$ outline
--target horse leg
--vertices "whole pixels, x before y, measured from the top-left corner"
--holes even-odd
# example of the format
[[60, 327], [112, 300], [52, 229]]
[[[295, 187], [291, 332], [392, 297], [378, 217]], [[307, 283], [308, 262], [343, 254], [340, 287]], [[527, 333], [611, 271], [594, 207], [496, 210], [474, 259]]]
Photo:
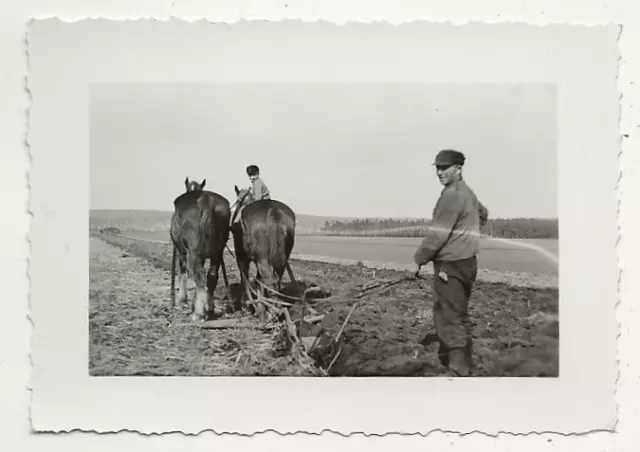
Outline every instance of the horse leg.
[[[195, 306], [195, 298], [189, 300], [187, 296], [187, 281], [190, 279], [196, 283], [196, 279], [197, 265], [193, 257], [191, 251], [187, 250], [185, 261], [185, 266], [187, 271], [185, 273], [184, 278], [181, 282], [181, 295], [180, 299], [182, 299], [188, 304], [190, 312], [193, 313]], [[197, 296], [197, 282], [196, 284], [196, 298]]]
[[176, 266], [176, 262], [178, 258], [175, 244], [174, 242], [172, 249], [171, 277], [170, 282], [170, 306], [172, 310], [175, 305], [175, 294], [176, 290], [175, 288]]
[[289, 263], [285, 263], [285, 266], [283, 267], [274, 268], [273, 274], [274, 274], [275, 279], [274, 284], [277, 291], [280, 292], [281, 290], [281, 285], [285, 270], [285, 269], [289, 269], [288, 264]]
[[252, 300], [252, 297], [249, 285], [249, 270], [250, 262], [245, 259], [238, 259], [237, 263], [240, 271], [241, 277], [241, 284], [243, 291], [243, 304]]
[[222, 270], [223, 278], [225, 285], [225, 286], [229, 291], [229, 283], [226, 271], [226, 266], [224, 262], [224, 258], [225, 257], [221, 256], [220, 261], [220, 265]]
[[288, 260], [286, 264], [286, 269], [288, 273], [288, 275], [292, 284], [297, 285], [297, 282], [290, 266]]
[[263, 283], [263, 278], [261, 272], [260, 273], [260, 268], [256, 262], [256, 273], [257, 289], [261, 297], [264, 297], [264, 289], [262, 284], [260, 283]]
[[240, 273], [241, 287], [240, 305], [244, 306], [253, 299], [251, 293], [249, 286], [249, 273], [250, 261], [244, 249], [245, 238], [243, 237], [239, 223], [234, 223], [232, 227], [232, 237], [233, 237], [236, 261]]
[[223, 278], [225, 285], [225, 291], [226, 293], [225, 298], [227, 301], [227, 311], [229, 311], [229, 304], [233, 299], [231, 288], [229, 284], [228, 277], [226, 271], [226, 266], [224, 260], [224, 250], [223, 250], [220, 257], [220, 264], [223, 276]]
[[227, 240], [221, 239], [220, 245], [221, 249], [219, 255], [220, 266], [222, 267], [223, 279], [228, 292], [229, 290], [229, 284], [227, 275], [226, 270], [226, 266], [224, 260], [225, 248]]
[[191, 255], [189, 260], [196, 286], [196, 294], [195, 301], [193, 304], [191, 320], [195, 322], [204, 319], [206, 315], [206, 308], [208, 300], [208, 291], [205, 284], [204, 259], [198, 256]]
[[[256, 266], [260, 275], [260, 292], [263, 298], [270, 298], [274, 293], [270, 290], [265, 290], [265, 286], [270, 289], [275, 289], [274, 278], [274, 273], [267, 259], [260, 259], [256, 264]], [[264, 320], [265, 314], [264, 305], [261, 304], [258, 309], [257, 315], [262, 323]]]
[[213, 319], [215, 315], [215, 310], [214, 293], [217, 286], [218, 281], [219, 277], [219, 268], [221, 264], [219, 260], [211, 257], [210, 265], [209, 269], [207, 273], [207, 300], [206, 313], [207, 317]]
[[265, 283], [265, 279], [263, 275], [268, 274], [264, 271], [269, 266], [265, 265], [264, 261], [260, 260], [256, 264], [256, 273], [257, 289], [260, 297], [264, 298], [269, 296], [268, 292], [265, 296], [265, 285], [269, 282]]
[[176, 308], [180, 306], [183, 303], [187, 302], [187, 283], [188, 279], [187, 262], [187, 257], [185, 253], [180, 253], [178, 257], [179, 269], [178, 277], [179, 279], [179, 296], [175, 303]]

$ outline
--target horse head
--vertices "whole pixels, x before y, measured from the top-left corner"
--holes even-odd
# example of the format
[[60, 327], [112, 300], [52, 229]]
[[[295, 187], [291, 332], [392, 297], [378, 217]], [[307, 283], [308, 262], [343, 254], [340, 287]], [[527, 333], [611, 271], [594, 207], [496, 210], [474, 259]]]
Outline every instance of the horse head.
[[186, 192], [197, 191], [202, 191], [204, 188], [206, 184], [206, 179], [205, 179], [200, 183], [199, 183], [195, 181], [190, 181], [188, 177], [186, 177], [185, 182]]
[[238, 207], [244, 206], [254, 201], [253, 195], [250, 189], [247, 188], [239, 189], [236, 184], [234, 187], [237, 198], [237, 203]]

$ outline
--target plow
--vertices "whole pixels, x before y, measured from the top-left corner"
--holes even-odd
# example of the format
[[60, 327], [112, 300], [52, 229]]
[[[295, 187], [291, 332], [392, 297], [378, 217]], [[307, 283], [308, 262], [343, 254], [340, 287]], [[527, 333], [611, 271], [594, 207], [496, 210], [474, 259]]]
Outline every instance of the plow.
[[[343, 350], [341, 338], [355, 310], [369, 296], [382, 293], [404, 282], [413, 281], [410, 277], [406, 276], [390, 281], [373, 281], [353, 293], [334, 295], [325, 292], [316, 285], [305, 287], [300, 297], [288, 295], [273, 289], [255, 278], [249, 288], [251, 298], [247, 306], [263, 306], [267, 321], [260, 321], [255, 318], [206, 320], [198, 323], [182, 324], [210, 330], [248, 328], [274, 334], [274, 355], [279, 356], [290, 354], [292, 359], [299, 365], [306, 368], [314, 368], [316, 374], [327, 376]], [[288, 262], [286, 268], [292, 285], [299, 285]], [[233, 251], [227, 246], [228, 253], [235, 259]], [[230, 291], [227, 291], [227, 300], [231, 301]], [[272, 297], [267, 297], [263, 293], [270, 293]], [[340, 318], [345, 311], [344, 319]], [[421, 280], [426, 278], [418, 276]]]

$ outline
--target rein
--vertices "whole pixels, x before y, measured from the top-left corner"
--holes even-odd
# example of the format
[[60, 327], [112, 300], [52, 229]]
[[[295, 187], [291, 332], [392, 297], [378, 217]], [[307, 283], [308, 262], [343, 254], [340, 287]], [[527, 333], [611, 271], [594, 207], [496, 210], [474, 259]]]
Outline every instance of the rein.
[[232, 217], [230, 225], [232, 226], [233, 225], [237, 215], [244, 201], [249, 194], [250, 192], [248, 189], [247, 191], [238, 201], [238, 198], [234, 204], [233, 204], [231, 208], [238, 206], [234, 211], [234, 213]]

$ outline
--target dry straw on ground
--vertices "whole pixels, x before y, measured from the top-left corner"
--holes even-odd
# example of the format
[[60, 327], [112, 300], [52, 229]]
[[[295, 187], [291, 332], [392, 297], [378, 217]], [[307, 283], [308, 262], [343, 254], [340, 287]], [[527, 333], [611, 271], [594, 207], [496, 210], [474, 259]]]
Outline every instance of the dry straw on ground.
[[[169, 316], [169, 274], [171, 249], [168, 245], [131, 240], [114, 235], [99, 235], [91, 239], [90, 350], [90, 371], [92, 375], [291, 375], [320, 376], [331, 364], [330, 375], [364, 375], [403, 376], [440, 375], [445, 371], [437, 362], [435, 346], [426, 350], [418, 343], [430, 329], [433, 298], [429, 281], [406, 282], [363, 298], [342, 331], [339, 344], [319, 344], [323, 354], [309, 353], [315, 360], [314, 365], [282, 344], [284, 334], [282, 329], [264, 330], [250, 328], [207, 330], [190, 325], [186, 311]], [[528, 288], [478, 281], [472, 296], [471, 311], [476, 337], [474, 353], [477, 376], [558, 376], [558, 327], [557, 316], [558, 290], [553, 288]], [[320, 314], [326, 314], [320, 323], [329, 336], [335, 336], [351, 309], [352, 301], [362, 288], [375, 282], [396, 280], [403, 274], [392, 270], [378, 270], [374, 276], [360, 267], [294, 260], [291, 264], [297, 278], [307, 284], [314, 283], [332, 294], [328, 301], [342, 299], [341, 303], [317, 302], [311, 306]], [[231, 283], [238, 283], [237, 266], [228, 255], [225, 259]], [[216, 295], [220, 298], [224, 292], [222, 277]], [[235, 313], [226, 317], [239, 319], [241, 314]], [[225, 307], [218, 301], [218, 309]]]

